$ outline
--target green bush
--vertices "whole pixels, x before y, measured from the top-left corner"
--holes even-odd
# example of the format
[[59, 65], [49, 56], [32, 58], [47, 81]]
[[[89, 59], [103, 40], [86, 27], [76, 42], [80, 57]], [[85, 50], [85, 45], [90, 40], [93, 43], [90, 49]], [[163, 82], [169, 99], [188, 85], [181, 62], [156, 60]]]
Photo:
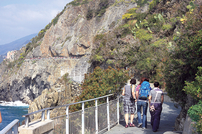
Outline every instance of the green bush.
[[193, 98], [197, 100], [201, 100], [202, 98], [202, 67], [198, 67], [198, 71], [195, 78], [195, 81], [189, 82], [186, 81], [185, 84], [186, 85], [183, 90], [188, 94], [190, 94]]
[[188, 114], [191, 119], [196, 122], [199, 122], [197, 121], [201, 120], [202, 110], [202, 101], [199, 101], [199, 103], [190, 107], [188, 111]]
[[172, 27], [172, 25], [168, 24], [164, 24], [162, 27], [163, 30], [170, 30]]
[[194, 121], [197, 123], [193, 125], [195, 126], [194, 127], [198, 130], [196, 131], [201, 134], [202, 132], [202, 101], [199, 101], [199, 103], [195, 105], [193, 105], [193, 106], [189, 108], [188, 113], [189, 117]]
[[161, 47], [162, 45], [166, 45], [167, 44], [166, 39], [160, 39], [156, 41], [152, 44], [152, 45], [156, 47]]
[[[121, 92], [121, 89], [125, 84], [129, 78], [128, 73], [128, 71], [121, 69], [116, 69], [109, 67], [109, 68], [104, 70], [99, 67], [96, 67], [92, 73], [85, 75], [84, 83], [82, 85], [82, 92], [80, 96], [76, 98], [76, 102], [95, 98], [103, 96], [110, 94], [115, 94], [115, 96]], [[81, 105], [75, 105], [71, 107], [70, 106], [71, 111], [76, 111], [80, 109], [81, 107]], [[85, 108], [92, 106], [94, 106], [94, 102], [88, 102], [90, 103], [85, 103]], [[101, 102], [99, 101], [99, 103], [103, 103]]]
[[137, 13], [136, 12], [137, 8], [132, 8], [130, 9], [129, 9], [127, 13], [123, 15], [122, 16], [123, 21], [124, 19], [128, 19], [136, 17]]
[[136, 32], [136, 37], [138, 38], [142, 41], [149, 41], [153, 38], [152, 34], [148, 33], [148, 31], [143, 29], [138, 29]]

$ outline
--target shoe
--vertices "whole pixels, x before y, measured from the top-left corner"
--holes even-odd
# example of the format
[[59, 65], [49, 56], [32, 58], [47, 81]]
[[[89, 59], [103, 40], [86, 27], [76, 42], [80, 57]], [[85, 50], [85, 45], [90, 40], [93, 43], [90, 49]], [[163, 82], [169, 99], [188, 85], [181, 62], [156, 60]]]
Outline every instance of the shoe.
[[125, 128], [128, 128], [128, 125], [125, 125]]
[[130, 123], [129, 125], [130, 127], [134, 127], [136, 126], [132, 123]]
[[145, 130], [147, 128], [144, 127], [141, 129]]
[[143, 125], [142, 124], [143, 123], [138, 124], [138, 128], [139, 128]]

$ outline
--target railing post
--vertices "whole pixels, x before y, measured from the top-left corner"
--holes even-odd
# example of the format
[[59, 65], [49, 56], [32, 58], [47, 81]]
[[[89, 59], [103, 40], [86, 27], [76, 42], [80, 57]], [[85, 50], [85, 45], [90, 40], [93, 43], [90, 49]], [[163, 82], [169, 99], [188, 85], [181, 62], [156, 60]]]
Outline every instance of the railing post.
[[109, 97], [107, 97], [107, 116], [108, 128], [108, 132], [110, 129], [110, 122], [109, 109]]
[[14, 134], [18, 134], [18, 124], [19, 123], [15, 124], [13, 128], [14, 132]]
[[95, 101], [95, 122], [96, 130], [96, 134], [98, 134], [98, 112], [97, 99]]
[[42, 112], [41, 120], [44, 121], [45, 119], [45, 110], [43, 111]]
[[47, 110], [47, 120], [50, 120], [50, 110]]
[[120, 120], [119, 111], [119, 96], [117, 96], [117, 122], [119, 125], [119, 118]]
[[5, 134], [12, 134], [12, 129], [11, 129]]
[[25, 127], [28, 128], [29, 126], [29, 116], [26, 116], [25, 119]]
[[69, 134], [69, 106], [67, 106], [66, 109], [66, 134]]
[[84, 117], [85, 119], [84, 112], [84, 101], [82, 104], [82, 134], [86, 133], [85, 132], [85, 120]]

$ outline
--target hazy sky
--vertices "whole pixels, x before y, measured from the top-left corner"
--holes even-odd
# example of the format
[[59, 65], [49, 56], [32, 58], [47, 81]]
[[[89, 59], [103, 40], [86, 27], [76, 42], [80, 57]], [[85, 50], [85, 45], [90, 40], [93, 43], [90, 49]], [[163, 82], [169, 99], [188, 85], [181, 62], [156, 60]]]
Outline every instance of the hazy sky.
[[47, 25], [57, 14], [58, 13], [63, 10], [66, 4], [72, 1], [73, 0], [0, 0], [0, 45], [6, 44], [23, 37], [32, 34], [37, 33]]

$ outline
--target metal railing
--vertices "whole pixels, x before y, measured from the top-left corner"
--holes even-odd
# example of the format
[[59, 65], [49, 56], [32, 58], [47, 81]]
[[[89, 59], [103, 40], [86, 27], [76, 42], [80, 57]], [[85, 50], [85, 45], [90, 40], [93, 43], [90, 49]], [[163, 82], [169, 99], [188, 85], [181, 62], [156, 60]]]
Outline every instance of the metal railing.
[[[1, 129], [0, 134], [18, 134], [18, 124], [19, 120], [17, 119], [16, 119], [9, 124], [2, 130]], [[13, 128], [13, 133], [12, 131]]]
[[[65, 124], [65, 126], [60, 128], [66, 129], [66, 134], [70, 134], [74, 133], [75, 134], [80, 133], [78, 134], [90, 133], [97, 134], [105, 130], [110, 130], [110, 127], [118, 123], [120, 118], [119, 119], [120, 114], [119, 107], [119, 97], [113, 100], [109, 100], [109, 97], [114, 95], [113, 94], [109, 94], [111, 95], [108, 95], [92, 99], [78, 102], [60, 106], [47, 108], [37, 111], [24, 115], [25, 119], [25, 126], [29, 128], [29, 116], [30, 116], [37, 113], [42, 112], [41, 119], [43, 122], [45, 119], [45, 111], [47, 111], [47, 117], [46, 121], [50, 119], [50, 111], [57, 108], [66, 107], [66, 115], [64, 116], [59, 116], [65, 118], [61, 119], [60, 120], [60, 124]], [[79, 111], [74, 112], [70, 113], [69, 110], [69, 106], [73, 105], [77, 105], [75, 104], [81, 104], [82, 109]], [[94, 101], [94, 106], [89, 108], [85, 108], [85, 103], [90, 101]], [[98, 105], [99, 98], [100, 99], [107, 101], [106, 102]]]

